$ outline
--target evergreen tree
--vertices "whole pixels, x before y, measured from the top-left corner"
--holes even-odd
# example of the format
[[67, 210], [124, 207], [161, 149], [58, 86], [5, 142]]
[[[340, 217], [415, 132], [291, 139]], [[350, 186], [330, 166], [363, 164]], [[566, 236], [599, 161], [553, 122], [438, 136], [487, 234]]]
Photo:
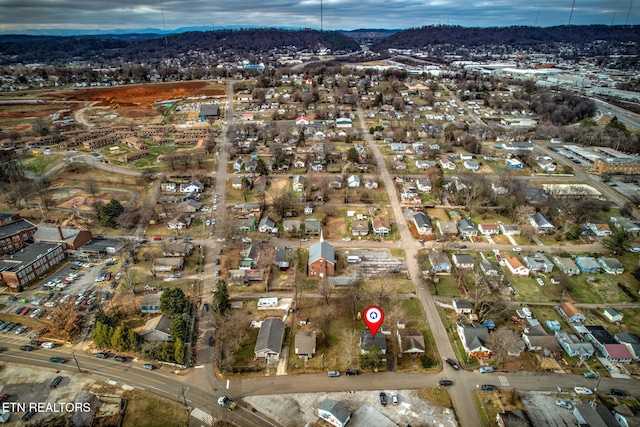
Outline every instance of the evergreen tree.
[[621, 227], [612, 227], [612, 232], [609, 236], [602, 238], [602, 245], [614, 254], [620, 254], [629, 250], [633, 240], [633, 235], [625, 230]]
[[216, 313], [220, 315], [224, 314], [230, 307], [229, 294], [227, 286], [224, 281], [220, 281], [215, 290], [213, 294], [212, 310]]
[[128, 350], [129, 346], [128, 340], [129, 328], [123, 323], [122, 323], [116, 327], [110, 339], [111, 347], [119, 351], [124, 351]]
[[113, 333], [113, 328], [108, 325], [98, 321], [95, 326], [92, 336], [95, 345], [100, 348], [109, 347], [111, 344], [111, 337]]
[[178, 340], [187, 341], [188, 333], [189, 333], [188, 328], [188, 324], [185, 318], [181, 315], [177, 315], [170, 324], [169, 331], [173, 340], [176, 341]]
[[100, 208], [100, 225], [102, 226], [114, 228], [116, 227], [116, 220], [124, 210], [124, 208], [118, 200], [112, 199], [111, 201]]
[[383, 366], [382, 350], [376, 346], [371, 346], [365, 353], [360, 356], [360, 362], [362, 368], [367, 369], [377, 370]]
[[174, 358], [176, 362], [177, 363], [181, 365], [185, 365], [185, 351], [186, 349], [182, 340], [178, 339], [177, 339], [174, 344]]
[[159, 310], [164, 314], [171, 317], [187, 312], [188, 308], [188, 302], [184, 293], [181, 288], [167, 288], [161, 293]]
[[140, 343], [141, 337], [134, 331], [130, 329], [128, 332], [127, 338], [127, 342], [128, 348], [131, 351], [138, 351], [140, 347]]

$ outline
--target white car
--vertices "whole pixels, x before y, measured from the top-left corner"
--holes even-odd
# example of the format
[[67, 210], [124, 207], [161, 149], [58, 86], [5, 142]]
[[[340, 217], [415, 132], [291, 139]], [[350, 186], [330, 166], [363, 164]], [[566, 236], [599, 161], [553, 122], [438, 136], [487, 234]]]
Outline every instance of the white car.
[[41, 347], [51, 349], [55, 347], [55, 344], [51, 342], [45, 342], [41, 344]]
[[211, 209], [214, 211], [218, 210], [217, 209], [217, 206], [215, 206]]
[[544, 282], [541, 278], [537, 278], [536, 280], [537, 282], [540, 286], [544, 286]]
[[590, 388], [579, 386], [574, 387], [574, 389], [575, 392], [580, 395], [592, 395], [593, 393], [593, 392]]
[[557, 399], [555, 402], [556, 405], [567, 409], [572, 411], [573, 407], [572, 403], [562, 399]]
[[37, 306], [41, 304], [41, 301], [37, 299], [34, 299], [30, 301], [30, 304], [35, 305]]
[[212, 225], [211, 224], [211, 221], [210, 220], [206, 220], [206, 221], [205, 225], [208, 226]]
[[522, 251], [523, 250], [519, 247], [515, 247], [512, 249], [514, 252], [518, 252], [518, 253]]
[[55, 302], [53, 301], [49, 301], [45, 303], [45, 307], [50, 307], [48, 308], [55, 307]]
[[630, 252], [635, 253], [640, 253], [640, 247], [631, 247], [629, 250]]
[[341, 240], [346, 241], [351, 241], [351, 238], [347, 237], [345, 237]]

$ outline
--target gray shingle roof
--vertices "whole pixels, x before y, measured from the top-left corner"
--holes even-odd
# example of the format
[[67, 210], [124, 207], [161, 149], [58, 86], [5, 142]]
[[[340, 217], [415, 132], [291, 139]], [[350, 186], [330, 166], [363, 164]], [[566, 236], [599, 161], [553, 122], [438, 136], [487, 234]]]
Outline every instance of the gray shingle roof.
[[277, 353], [281, 352], [284, 335], [285, 326], [281, 319], [267, 319], [262, 324], [256, 343], [254, 350], [255, 353], [263, 352], [267, 351]]
[[309, 249], [309, 258], [308, 263], [311, 264], [319, 259], [324, 258], [328, 262], [335, 264], [335, 254], [334, 247], [330, 244], [321, 240], [311, 245]]

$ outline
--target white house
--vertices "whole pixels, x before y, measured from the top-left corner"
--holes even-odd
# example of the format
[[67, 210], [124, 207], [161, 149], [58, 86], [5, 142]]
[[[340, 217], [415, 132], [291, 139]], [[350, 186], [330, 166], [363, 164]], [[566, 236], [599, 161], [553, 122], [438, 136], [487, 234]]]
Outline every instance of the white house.
[[610, 322], [613, 323], [617, 323], [622, 322], [624, 315], [613, 307], [608, 307], [604, 309], [603, 314], [606, 319]]
[[503, 258], [505, 265], [512, 275], [519, 277], [528, 277], [529, 273], [529, 269], [523, 265], [521, 261], [517, 257], [504, 256]]
[[243, 167], [244, 163], [244, 161], [239, 157], [233, 164], [233, 169], [236, 171], [241, 171]]
[[349, 188], [355, 188], [360, 187], [360, 177], [356, 175], [352, 175], [347, 178], [347, 183]]
[[451, 170], [455, 170], [456, 169], [456, 165], [455, 164], [450, 158], [445, 156], [446, 157], [443, 157], [439, 160], [442, 168], [445, 169]]
[[433, 228], [429, 219], [423, 212], [418, 212], [414, 214], [412, 219], [416, 227], [418, 234], [423, 235], [431, 234], [433, 232]]
[[258, 230], [263, 233], [272, 233], [277, 232], [277, 229], [275, 220], [268, 216], [261, 218], [259, 225]]
[[466, 169], [471, 171], [475, 171], [479, 170], [479, 164], [477, 161], [468, 159], [470, 160], [463, 160], [463, 165]]
[[421, 178], [416, 180], [416, 186], [417, 190], [424, 192], [430, 192], [432, 188], [431, 181], [427, 178]]

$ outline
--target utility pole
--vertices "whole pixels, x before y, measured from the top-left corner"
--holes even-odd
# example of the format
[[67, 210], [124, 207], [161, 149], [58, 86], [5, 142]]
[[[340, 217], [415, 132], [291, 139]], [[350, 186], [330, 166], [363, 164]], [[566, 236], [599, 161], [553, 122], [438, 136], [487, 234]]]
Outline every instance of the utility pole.
[[81, 371], [78, 361], [74, 352], [71, 353], [74, 360], [76, 364], [78, 371], [78, 372], [82, 372]]

